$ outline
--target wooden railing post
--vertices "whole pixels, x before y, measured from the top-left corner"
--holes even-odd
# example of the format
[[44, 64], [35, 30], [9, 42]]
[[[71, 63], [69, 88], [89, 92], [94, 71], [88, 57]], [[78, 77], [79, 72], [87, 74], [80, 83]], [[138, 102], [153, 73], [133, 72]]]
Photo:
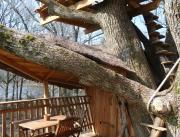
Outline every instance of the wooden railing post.
[[14, 137], [14, 124], [12, 123], [14, 120], [14, 112], [11, 112], [11, 116], [10, 129], [10, 137]]
[[4, 111], [2, 114], [2, 137], [6, 137], [6, 113]]

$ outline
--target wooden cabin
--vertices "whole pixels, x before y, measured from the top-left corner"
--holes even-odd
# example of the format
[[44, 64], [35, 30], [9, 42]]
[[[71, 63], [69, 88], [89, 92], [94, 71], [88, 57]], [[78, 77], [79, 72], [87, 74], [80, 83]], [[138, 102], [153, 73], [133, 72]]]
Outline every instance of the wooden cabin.
[[[3, 50], [0, 50], [0, 67], [5, 70], [13, 72], [28, 79], [44, 83], [44, 97], [36, 99], [30, 100], [11, 101], [5, 102], [0, 102], [0, 106], [1, 124], [2, 122], [1, 131], [1, 136], [4, 137], [7, 135], [11, 137], [18, 136], [14, 133], [18, 131], [18, 124], [25, 123], [29, 121], [35, 121], [33, 120], [43, 119], [44, 114], [51, 114], [51, 116], [63, 115], [67, 116], [71, 116], [75, 115], [81, 117], [82, 115], [82, 128], [83, 130], [81, 134], [82, 137], [94, 136], [111, 137], [117, 137], [120, 132], [122, 119], [121, 113], [123, 112], [128, 122], [128, 128], [129, 136], [134, 136], [133, 130], [130, 119], [128, 115], [128, 111], [121, 110], [119, 106], [119, 102], [117, 101], [116, 96], [110, 93], [105, 92], [95, 88], [90, 87], [86, 87], [78, 83], [78, 78], [69, 73], [63, 72], [57, 72], [49, 69], [44, 66], [37, 64], [35, 64], [23, 58], [14, 55]], [[84, 89], [86, 94], [85, 96], [61, 97], [49, 98], [48, 91], [48, 84], [52, 84], [71, 89]], [[129, 73], [133, 73], [128, 70], [122, 69], [122, 73], [125, 77]], [[36, 131], [38, 133], [45, 132], [45, 128], [40, 130]], [[52, 130], [55, 130], [55, 127], [52, 127]], [[28, 130], [26, 135], [30, 134]]]
[[[121, 132], [122, 126], [125, 118], [127, 123], [126, 136], [135, 137], [134, 130], [128, 112], [127, 108], [119, 104], [115, 95], [114, 94], [105, 92], [99, 89], [85, 86], [79, 83], [77, 77], [65, 71], [61, 72], [57, 72], [45, 67], [45, 66], [33, 63], [23, 58], [19, 57], [0, 49], [0, 65], [1, 69], [4, 69], [15, 73], [28, 79], [44, 83], [44, 97], [42, 98], [30, 100], [26, 100], [7, 102], [0, 102], [1, 128], [0, 136], [6, 137], [8, 132], [9, 134], [8, 136], [12, 137], [17, 136], [14, 131], [17, 131], [20, 124], [41, 119], [43, 119], [44, 114], [50, 114], [52, 117], [60, 115], [71, 116], [77, 115], [75, 116], [81, 117], [81, 122], [82, 131], [80, 136], [85, 137], [91, 137], [95, 136], [102, 137], [117, 137]], [[79, 20], [75, 20], [60, 18], [57, 16], [48, 16], [48, 8], [46, 4], [42, 4], [40, 8], [36, 10], [41, 15], [41, 24], [43, 25], [52, 21], [58, 21], [77, 26], [85, 28], [87, 33], [89, 33], [99, 29], [99, 26], [92, 24], [85, 23]], [[73, 89], [83, 89], [86, 94], [85, 96], [63, 97], [50, 98], [48, 94], [48, 84], [51, 84], [66, 88]], [[140, 2], [146, 1], [144, 0], [129, 0], [128, 3], [129, 13], [132, 17], [154, 9], [159, 5], [159, 0], [154, 0], [151, 2], [141, 6]], [[59, 0], [57, 1], [65, 6], [78, 10], [79, 9], [89, 11], [93, 11], [96, 4], [94, 5], [92, 4], [93, 0], [81, 0], [83, 1], [75, 0]], [[121, 66], [121, 68], [118, 72], [125, 77], [129, 75], [134, 72], [127, 70], [125, 66]], [[35, 135], [46, 132], [47, 127], [45, 127], [36, 131]], [[55, 131], [57, 125], [53, 125], [50, 130], [53, 132]], [[30, 137], [30, 132], [27, 128], [25, 135]]]

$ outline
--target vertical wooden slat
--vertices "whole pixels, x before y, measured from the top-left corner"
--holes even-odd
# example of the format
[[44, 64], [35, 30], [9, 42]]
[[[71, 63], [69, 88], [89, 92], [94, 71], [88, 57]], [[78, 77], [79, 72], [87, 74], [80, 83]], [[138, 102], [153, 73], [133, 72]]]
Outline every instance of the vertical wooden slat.
[[14, 124], [12, 123], [14, 120], [14, 112], [11, 112], [11, 116], [10, 129], [10, 137], [14, 137]]
[[26, 101], [24, 104], [25, 109], [26, 107], [24, 114], [25, 112], [25, 119], [28, 119], [28, 103]]
[[34, 112], [33, 107], [33, 101], [31, 101], [30, 104], [30, 118], [33, 119], [34, 117], [34, 115], [33, 110]]
[[39, 101], [37, 99], [36, 104], [36, 108], [37, 106], [36, 113], [36, 118], [39, 119], [40, 118], [39, 113]]
[[4, 111], [2, 114], [2, 137], [6, 137], [6, 113]]

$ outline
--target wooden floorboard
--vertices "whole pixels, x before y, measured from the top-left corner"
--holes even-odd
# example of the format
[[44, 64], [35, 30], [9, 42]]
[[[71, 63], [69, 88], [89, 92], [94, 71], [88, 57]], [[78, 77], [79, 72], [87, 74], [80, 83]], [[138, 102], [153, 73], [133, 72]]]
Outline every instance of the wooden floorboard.
[[96, 136], [94, 132], [87, 132], [89, 133], [84, 133], [80, 134], [80, 136], [78, 137], [99, 137], [97, 136]]

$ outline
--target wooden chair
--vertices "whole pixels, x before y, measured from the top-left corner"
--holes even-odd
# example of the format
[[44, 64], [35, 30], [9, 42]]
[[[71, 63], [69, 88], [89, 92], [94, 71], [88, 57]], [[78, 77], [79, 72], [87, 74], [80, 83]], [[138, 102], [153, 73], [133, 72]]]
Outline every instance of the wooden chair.
[[70, 136], [75, 137], [79, 137], [79, 136], [82, 131], [81, 127], [75, 125], [75, 122], [79, 119], [74, 117], [70, 117], [68, 118], [67, 118], [63, 120], [59, 121], [59, 123], [56, 130], [55, 135], [54, 137], [72, 137]]

